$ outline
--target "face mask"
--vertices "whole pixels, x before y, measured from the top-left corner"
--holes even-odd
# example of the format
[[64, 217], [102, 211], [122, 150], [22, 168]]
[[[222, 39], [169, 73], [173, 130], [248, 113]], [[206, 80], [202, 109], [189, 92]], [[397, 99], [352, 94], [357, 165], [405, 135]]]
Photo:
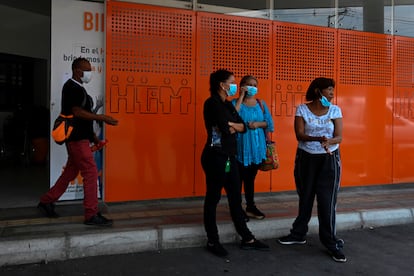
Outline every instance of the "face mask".
[[246, 86], [247, 88], [247, 95], [249, 96], [253, 96], [257, 94], [258, 92], [258, 91], [257, 87], [251, 86]]
[[331, 104], [330, 100], [329, 102], [328, 99], [324, 96], [322, 96], [320, 100], [321, 104], [325, 107], [329, 107]]
[[83, 71], [83, 76], [80, 78], [83, 83], [89, 83], [92, 77], [92, 71]]
[[228, 96], [234, 96], [237, 92], [237, 84], [230, 84], [229, 89], [226, 91]]

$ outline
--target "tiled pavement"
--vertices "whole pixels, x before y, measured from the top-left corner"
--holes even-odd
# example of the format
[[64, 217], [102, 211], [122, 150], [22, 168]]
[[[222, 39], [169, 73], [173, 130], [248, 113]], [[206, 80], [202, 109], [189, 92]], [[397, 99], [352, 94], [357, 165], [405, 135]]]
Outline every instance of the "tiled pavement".
[[[42, 218], [35, 207], [29, 208], [0, 209], [0, 265], [27, 263], [75, 258], [98, 255], [124, 253], [182, 247], [201, 246], [206, 242], [202, 219], [203, 198], [186, 198], [181, 199], [157, 200], [101, 205], [101, 209], [106, 216], [115, 220], [114, 224], [111, 228], [94, 227], [83, 225], [83, 211], [82, 202], [59, 202], [55, 210], [62, 216], [57, 219]], [[414, 222], [414, 184], [399, 184], [375, 186], [342, 188], [338, 196], [337, 223], [338, 232], [361, 227], [371, 227]], [[294, 192], [256, 194], [256, 205], [267, 215], [263, 221], [252, 220], [247, 224], [256, 237], [264, 239], [273, 238], [287, 233], [296, 215], [297, 209], [297, 196]], [[238, 238], [232, 225], [226, 199], [224, 195], [218, 207], [217, 213], [221, 242], [236, 242]], [[310, 223], [310, 232], [317, 232], [316, 205], [314, 215]]]

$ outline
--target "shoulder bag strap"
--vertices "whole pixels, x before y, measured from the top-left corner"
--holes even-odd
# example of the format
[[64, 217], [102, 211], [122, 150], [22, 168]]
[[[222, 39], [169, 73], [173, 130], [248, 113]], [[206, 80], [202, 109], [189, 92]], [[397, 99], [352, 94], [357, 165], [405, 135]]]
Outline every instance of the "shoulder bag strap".
[[[266, 128], [263, 128], [264, 134], [265, 134], [266, 142], [270, 142], [271, 140], [270, 135], [271, 134], [264, 129]], [[263, 113], [264, 114], [265, 114], [263, 105], [261, 100], [257, 99], [256, 100], [258, 103]]]

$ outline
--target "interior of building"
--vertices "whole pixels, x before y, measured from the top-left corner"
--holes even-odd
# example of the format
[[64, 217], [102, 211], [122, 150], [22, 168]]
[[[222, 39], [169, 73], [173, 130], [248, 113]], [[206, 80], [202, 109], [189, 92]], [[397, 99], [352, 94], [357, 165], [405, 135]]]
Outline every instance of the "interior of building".
[[50, 93], [49, 89], [50, 47], [50, 0], [33, 1], [27, 0], [22, 1], [2, 0], [0, 4], [0, 31], [3, 35], [2, 42], [0, 46], [0, 191], [0, 208], [9, 208], [36, 205], [40, 194], [48, 189], [49, 185], [49, 101]]

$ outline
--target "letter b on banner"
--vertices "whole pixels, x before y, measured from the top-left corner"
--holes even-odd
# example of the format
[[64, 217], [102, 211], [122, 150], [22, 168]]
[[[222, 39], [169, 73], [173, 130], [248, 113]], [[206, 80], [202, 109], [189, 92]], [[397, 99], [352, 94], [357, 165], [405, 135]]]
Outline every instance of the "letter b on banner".
[[[95, 30], [96, 32], [100, 31], [103, 32], [104, 32], [104, 21], [105, 19], [104, 14], [88, 12], [84, 12], [84, 30], [86, 31], [90, 31]], [[99, 25], [101, 28], [99, 31]]]

